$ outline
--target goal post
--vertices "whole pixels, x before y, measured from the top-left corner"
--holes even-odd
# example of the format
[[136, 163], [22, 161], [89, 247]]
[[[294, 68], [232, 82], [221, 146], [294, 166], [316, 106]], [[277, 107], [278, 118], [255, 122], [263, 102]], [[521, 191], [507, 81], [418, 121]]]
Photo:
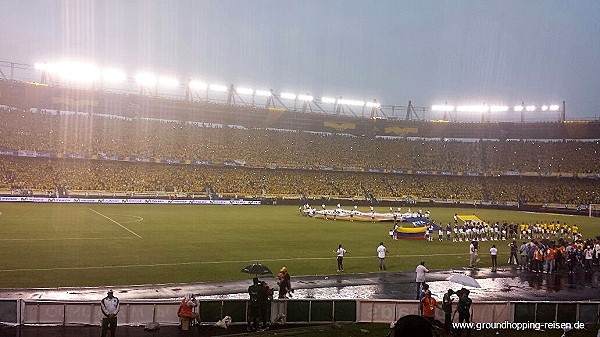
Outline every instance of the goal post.
[[588, 208], [589, 212], [589, 217], [600, 217], [600, 204], [590, 204]]

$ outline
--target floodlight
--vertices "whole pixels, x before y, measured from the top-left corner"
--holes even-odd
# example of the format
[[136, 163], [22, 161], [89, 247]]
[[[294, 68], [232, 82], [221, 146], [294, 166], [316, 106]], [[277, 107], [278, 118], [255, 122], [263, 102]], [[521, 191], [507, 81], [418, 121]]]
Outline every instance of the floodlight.
[[292, 93], [281, 93], [281, 98], [287, 99], [294, 100], [296, 99], [296, 95]]
[[536, 107], [532, 105], [528, 106], [525, 107], [526, 111], [535, 111], [536, 109]]
[[491, 112], [504, 112], [508, 111], [509, 107], [507, 106], [491, 106], [490, 109]]
[[247, 88], [239, 87], [235, 89], [238, 94], [245, 95], [252, 95], [254, 92], [254, 90], [250, 88]]
[[352, 100], [340, 99], [336, 102], [339, 104], [343, 105], [358, 106], [364, 106], [364, 102], [362, 101], [356, 100]]
[[550, 105], [550, 107], [549, 107], [551, 111], [558, 111], [560, 109], [559, 105]]
[[62, 62], [57, 64], [55, 69], [53, 71], [57, 72], [59, 76], [67, 80], [75, 81], [90, 82], [97, 80], [99, 77], [99, 70], [95, 65], [91, 64], [76, 62]]
[[374, 108], [378, 108], [380, 107], [380, 103], [374, 102], [367, 102], [366, 105], [367, 107]]
[[523, 111], [524, 109], [525, 108], [521, 105], [516, 105], [513, 107], [514, 111], [519, 112]]
[[298, 95], [298, 100], [303, 101], [307, 101], [309, 102], [313, 100], [313, 96], [309, 95]]
[[126, 80], [126, 75], [123, 71], [116, 69], [107, 68], [106, 70], [105, 68], [102, 74], [102, 79], [107, 82], [122, 82]]
[[272, 96], [272, 93], [270, 91], [266, 90], [256, 90], [255, 93], [258, 96], [268, 97]]
[[228, 91], [228, 87], [224, 85], [212, 84], [209, 87], [209, 88], [211, 91], [222, 92], [226, 92]]
[[454, 111], [455, 107], [451, 105], [433, 105], [431, 108], [432, 111], [443, 111], [450, 112]]
[[458, 106], [456, 109], [456, 111], [461, 112], [487, 112], [489, 111], [489, 107], [485, 105], [466, 105], [464, 106]]
[[200, 81], [196, 81], [194, 80], [189, 82], [189, 87], [194, 90], [206, 90], [208, 86], [207, 85], [206, 83]]
[[143, 72], [144, 73], [139, 73], [135, 76], [136, 82], [142, 86], [147, 87], [156, 85], [157, 81], [156, 77], [152, 74]]
[[169, 87], [175, 87], [179, 85], [179, 81], [178, 80], [174, 78], [163, 77], [159, 79], [158, 82], [160, 86]]
[[336, 99], [335, 98], [327, 97], [322, 97], [321, 100], [322, 103], [329, 103], [333, 104], [336, 103]]
[[548, 106], [546, 105], [544, 105], [541, 107], [542, 111], [547, 111], [548, 110]]

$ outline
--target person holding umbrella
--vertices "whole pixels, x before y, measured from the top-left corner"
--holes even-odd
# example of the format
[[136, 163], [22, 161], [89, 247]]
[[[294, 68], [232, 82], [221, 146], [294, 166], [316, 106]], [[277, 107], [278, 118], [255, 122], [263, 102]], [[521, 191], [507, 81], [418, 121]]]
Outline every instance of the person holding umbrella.
[[[470, 311], [472, 300], [468, 296], [470, 292], [467, 288], [463, 288], [457, 292], [459, 299], [458, 305], [455, 313], [455, 315], [457, 311], [459, 315], [459, 323], [465, 322], [470, 324]], [[471, 329], [467, 329], [467, 333], [466, 336], [469, 337], [471, 333]], [[462, 333], [462, 329], [458, 329], [457, 334], [459, 337]]]

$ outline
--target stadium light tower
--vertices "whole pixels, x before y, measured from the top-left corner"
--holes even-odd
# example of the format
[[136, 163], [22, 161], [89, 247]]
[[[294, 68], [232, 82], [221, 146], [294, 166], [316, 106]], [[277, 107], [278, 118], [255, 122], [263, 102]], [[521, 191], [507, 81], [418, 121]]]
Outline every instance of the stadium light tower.
[[156, 91], [157, 79], [153, 74], [146, 72], [140, 72], [142, 73], [138, 73], [135, 77], [136, 82], [139, 84], [140, 88], [140, 95], [144, 95], [146, 90], [147, 90], [150, 95], [152, 95], [152, 89], [153, 87]]

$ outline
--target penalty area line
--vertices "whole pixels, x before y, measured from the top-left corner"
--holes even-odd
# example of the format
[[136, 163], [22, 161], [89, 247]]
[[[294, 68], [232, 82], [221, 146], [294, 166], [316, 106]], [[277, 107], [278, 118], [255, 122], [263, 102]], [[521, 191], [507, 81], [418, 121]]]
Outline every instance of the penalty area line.
[[143, 238], [141, 236], [124, 226], [120, 223], [113, 219], [101, 213], [96, 211], [91, 208], [88, 208], [88, 209], [97, 214], [103, 217], [116, 224], [127, 231], [139, 238]]

